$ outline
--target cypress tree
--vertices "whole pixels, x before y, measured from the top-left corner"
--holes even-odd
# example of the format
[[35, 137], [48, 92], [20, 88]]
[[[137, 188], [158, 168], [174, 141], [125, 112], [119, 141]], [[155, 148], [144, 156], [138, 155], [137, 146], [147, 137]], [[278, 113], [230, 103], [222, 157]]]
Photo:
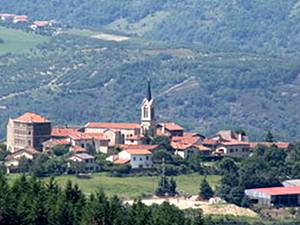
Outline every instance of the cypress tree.
[[204, 177], [200, 185], [199, 197], [203, 199], [207, 200], [214, 196], [214, 193], [212, 189], [207, 181], [207, 179], [208, 178]]

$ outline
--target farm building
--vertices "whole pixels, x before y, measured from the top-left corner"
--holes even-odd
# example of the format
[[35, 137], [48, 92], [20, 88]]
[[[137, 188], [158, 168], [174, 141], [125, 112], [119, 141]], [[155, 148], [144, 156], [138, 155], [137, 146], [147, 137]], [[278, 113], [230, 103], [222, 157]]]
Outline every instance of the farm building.
[[265, 188], [251, 189], [245, 190], [245, 193], [253, 202], [264, 205], [281, 207], [286, 206], [300, 206], [300, 186], [291, 186], [287, 187], [277, 187]]

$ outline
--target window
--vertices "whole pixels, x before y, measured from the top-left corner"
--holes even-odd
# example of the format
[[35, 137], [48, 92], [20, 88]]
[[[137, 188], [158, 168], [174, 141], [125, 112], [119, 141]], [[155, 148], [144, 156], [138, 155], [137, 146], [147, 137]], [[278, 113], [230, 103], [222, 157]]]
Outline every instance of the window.
[[31, 141], [29, 139], [28, 144], [30, 147], [31, 145]]
[[234, 149], [230, 149], [229, 151], [230, 153], [234, 152]]
[[133, 161], [136, 161], [136, 157], [133, 157]]
[[149, 156], [146, 156], [146, 160], [149, 160]]
[[141, 156], [140, 159], [141, 162], [143, 160]]
[[149, 112], [148, 108], [146, 105], [143, 110], [144, 117], [147, 118], [149, 115], [148, 116]]
[[81, 147], [84, 148], [84, 143], [83, 144], [82, 142]]

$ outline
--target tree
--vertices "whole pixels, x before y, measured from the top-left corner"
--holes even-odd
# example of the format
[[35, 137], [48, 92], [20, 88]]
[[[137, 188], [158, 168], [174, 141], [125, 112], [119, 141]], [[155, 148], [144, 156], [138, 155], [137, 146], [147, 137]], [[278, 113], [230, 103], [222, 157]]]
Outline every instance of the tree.
[[89, 154], [94, 155], [96, 154], [96, 150], [94, 142], [94, 141], [93, 139], [93, 144], [87, 144], [87, 150]]
[[172, 177], [171, 176], [170, 182], [169, 193], [171, 196], [175, 196], [177, 194], [176, 187], [177, 189], [177, 185], [175, 179]]
[[274, 137], [271, 131], [268, 131], [266, 135], [265, 140], [267, 142], [273, 143], [274, 141]]
[[214, 193], [212, 189], [207, 181], [206, 175], [201, 182], [200, 186], [199, 197], [203, 199], [207, 200], [214, 196]]
[[62, 156], [68, 153], [69, 151], [69, 150], [66, 146], [60, 145], [56, 145], [55, 147], [54, 145], [53, 152], [55, 156]]

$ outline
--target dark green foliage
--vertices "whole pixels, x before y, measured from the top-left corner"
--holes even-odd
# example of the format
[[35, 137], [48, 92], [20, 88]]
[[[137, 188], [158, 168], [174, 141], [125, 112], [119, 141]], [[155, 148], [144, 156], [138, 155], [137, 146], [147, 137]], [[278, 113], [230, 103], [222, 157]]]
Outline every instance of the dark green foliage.
[[267, 142], [274, 142], [274, 140], [275, 142], [274, 137], [271, 131], [268, 131], [266, 135], [265, 140]]
[[178, 193], [177, 192], [176, 190], [177, 186], [176, 182], [172, 176], [169, 180], [169, 178], [165, 176], [161, 176], [159, 181], [158, 186], [155, 192], [156, 195], [159, 196], [174, 196]]
[[203, 177], [205, 178], [201, 181], [200, 188], [199, 197], [203, 199], [207, 200], [214, 196], [214, 193], [212, 189], [208, 183], [206, 177]]
[[56, 145], [55, 147], [54, 145], [53, 152], [55, 156], [62, 156], [68, 153], [69, 151], [68, 147], [66, 147], [62, 145]]
[[96, 145], [92, 144], [94, 145], [88, 144], [87, 146], [87, 150], [89, 154], [94, 155], [96, 154], [96, 148], [94, 146]]

